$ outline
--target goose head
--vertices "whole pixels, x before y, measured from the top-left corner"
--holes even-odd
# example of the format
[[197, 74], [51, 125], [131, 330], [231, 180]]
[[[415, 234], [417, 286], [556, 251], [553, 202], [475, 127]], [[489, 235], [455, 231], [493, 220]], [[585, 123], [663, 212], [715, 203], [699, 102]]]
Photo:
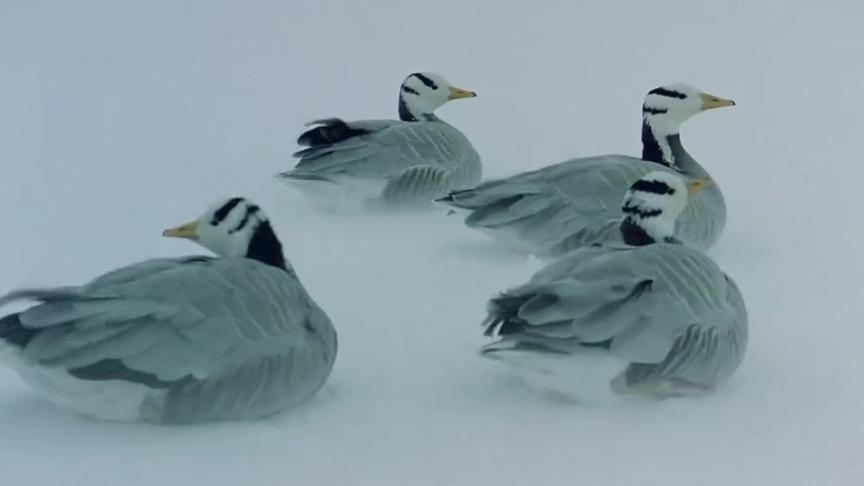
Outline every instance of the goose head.
[[686, 180], [677, 174], [665, 171], [654, 171], [645, 175], [631, 185], [625, 196], [622, 208], [623, 218], [620, 228], [625, 243], [635, 247], [662, 241], [674, 241], [675, 222], [686, 206], [689, 198], [702, 190], [710, 184], [710, 179], [703, 178]]
[[643, 146], [643, 159], [660, 163], [671, 166], [675, 164], [675, 156], [672, 152], [669, 137], [677, 136], [683, 123], [695, 115], [703, 111], [736, 105], [734, 101], [718, 97], [701, 91], [687, 84], [677, 83], [654, 88], [646, 94], [642, 108], [643, 124], [642, 138]]
[[281, 245], [266, 215], [258, 205], [243, 197], [234, 197], [215, 202], [196, 220], [164, 231], [162, 236], [188, 239], [197, 243], [219, 256], [233, 258], [250, 258], [285, 269], [287, 268]]
[[428, 72], [422, 73], [418, 72], [407, 76], [400, 87], [399, 104], [400, 119], [404, 121], [418, 121], [427, 119], [439, 107], [452, 100], [476, 97], [476, 93], [451, 85], [443, 76]]

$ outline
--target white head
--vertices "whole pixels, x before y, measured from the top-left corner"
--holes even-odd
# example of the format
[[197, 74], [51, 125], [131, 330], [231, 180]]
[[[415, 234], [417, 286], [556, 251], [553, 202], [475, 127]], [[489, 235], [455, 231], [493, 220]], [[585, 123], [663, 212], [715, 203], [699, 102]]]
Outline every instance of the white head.
[[622, 211], [624, 215], [621, 225], [622, 236], [627, 244], [638, 246], [666, 240], [674, 237], [675, 223], [688, 201], [688, 197], [696, 194], [710, 184], [710, 179], [695, 179], [686, 181], [679, 175], [666, 171], [655, 171], [647, 174], [632, 184], [625, 196]]
[[285, 268], [285, 263], [280, 244], [265, 214], [257, 205], [242, 197], [221, 200], [213, 204], [195, 221], [163, 231], [163, 236], [190, 239], [220, 256], [237, 258], [246, 257]]
[[735, 105], [734, 101], [721, 98], [702, 92], [691, 86], [681, 83], [663, 86], [653, 89], [646, 94], [643, 105], [643, 119], [655, 130], [655, 134], [660, 136], [678, 133], [682, 124], [691, 117], [705, 110]]
[[683, 123], [696, 114], [706, 110], [735, 105], [734, 101], [721, 98], [702, 92], [691, 86], [680, 83], [663, 86], [653, 89], [646, 94], [642, 108], [643, 118], [643, 130], [642, 134], [643, 150], [643, 159], [670, 165], [675, 163], [668, 137], [678, 134]]
[[414, 121], [423, 120], [424, 115], [432, 114], [434, 110], [451, 100], [476, 97], [476, 93], [452, 86], [444, 77], [437, 74], [425, 72], [427, 73], [414, 73], [405, 78], [400, 88], [399, 107], [400, 118], [405, 121]]

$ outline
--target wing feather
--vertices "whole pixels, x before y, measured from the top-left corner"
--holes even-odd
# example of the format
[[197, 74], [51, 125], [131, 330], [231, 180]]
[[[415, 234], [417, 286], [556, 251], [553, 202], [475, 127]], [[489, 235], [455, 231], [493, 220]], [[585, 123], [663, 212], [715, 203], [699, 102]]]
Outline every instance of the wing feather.
[[[449, 189], [465, 187], [479, 182], [479, 157], [465, 136], [455, 128], [440, 121], [408, 122], [385, 120], [348, 122], [346, 126], [358, 134], [334, 143], [322, 143], [297, 153], [300, 159], [295, 168], [280, 175], [292, 179], [305, 180], [315, 177], [329, 180], [336, 177], [384, 179], [399, 176], [408, 168], [424, 165], [434, 165], [449, 171], [453, 170], [462, 177], [450, 179], [452, 183], [459, 183]], [[466, 170], [464, 166], [471, 166], [471, 170]]]
[[247, 259], [217, 259], [195, 260], [157, 260], [151, 268], [144, 262], [108, 274], [80, 287], [16, 292], [10, 298], [30, 298], [44, 302], [18, 314], [23, 328], [39, 330], [21, 351], [28, 359], [51, 366], [84, 367], [108, 359], [121, 360], [125, 366], [166, 379], [178, 379], [185, 375], [206, 376], [262, 353], [278, 353], [304, 342], [303, 335], [308, 313], [320, 312], [293, 274]]
[[656, 244], [643, 247], [590, 247], [579, 250], [550, 264], [535, 275], [529, 283], [505, 293], [490, 302], [487, 333], [496, 328], [503, 341], [532, 344], [557, 352], [579, 352], [580, 346], [601, 344], [612, 353], [634, 364], [626, 377], [630, 385], [641, 379], [658, 378], [710, 383], [731, 373], [741, 360], [746, 339], [746, 315], [743, 300], [733, 282], [707, 257], [695, 250], [676, 244]]
[[[529, 251], [547, 256], [560, 256], [576, 246], [607, 242], [616, 233], [608, 231], [607, 221], [621, 217], [620, 206], [625, 193], [631, 184], [641, 176], [653, 170], [674, 170], [665, 166], [625, 155], [606, 155], [571, 160], [498, 180], [488, 181], [474, 188], [452, 193], [441, 201], [445, 204], [468, 211], [465, 221], [466, 226], [480, 229], [492, 235], [518, 243]], [[717, 185], [712, 185], [693, 199], [679, 218], [677, 236], [691, 246], [703, 249], [713, 244], [722, 229], [725, 218], [725, 205]]]

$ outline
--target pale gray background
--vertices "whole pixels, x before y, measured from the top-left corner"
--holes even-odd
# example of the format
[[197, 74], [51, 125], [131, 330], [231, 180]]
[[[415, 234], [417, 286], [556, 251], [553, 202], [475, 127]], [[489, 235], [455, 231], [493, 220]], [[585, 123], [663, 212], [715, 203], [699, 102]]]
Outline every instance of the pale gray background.
[[[22, 285], [76, 283], [138, 259], [200, 252], [187, 243], [160, 239], [161, 229], [194, 218], [211, 199], [243, 193], [267, 209], [300, 275], [340, 330], [340, 352], [331, 381], [309, 405], [269, 421], [177, 429], [94, 423], [46, 405], [10, 372], [0, 370], [0, 474], [4, 485], [131, 485], [169, 484], [552, 485], [853, 485], [864, 478], [864, 390], [861, 371], [864, 324], [862, 225], [862, 12], [860, 1], [759, 1], [475, 2], [450, 0], [402, 1], [0, 1], [0, 292]], [[700, 115], [683, 128], [684, 143], [721, 183], [729, 203], [729, 226], [712, 254], [739, 283], [748, 301], [752, 334], [746, 361], [735, 378], [714, 397], [633, 408], [582, 409], [546, 402], [521, 386], [505, 369], [476, 357], [485, 298], [528, 277], [537, 264], [496, 250], [497, 246], [443, 215], [348, 219], [310, 213], [303, 200], [270, 176], [290, 166], [295, 137], [305, 121], [320, 117], [374, 118], [395, 116], [397, 87], [406, 73], [433, 70], [481, 96], [442, 108], [441, 114], [471, 137], [493, 176], [539, 167], [571, 156], [638, 151], [642, 93], [660, 84], [681, 81], [738, 101], [738, 107]]]

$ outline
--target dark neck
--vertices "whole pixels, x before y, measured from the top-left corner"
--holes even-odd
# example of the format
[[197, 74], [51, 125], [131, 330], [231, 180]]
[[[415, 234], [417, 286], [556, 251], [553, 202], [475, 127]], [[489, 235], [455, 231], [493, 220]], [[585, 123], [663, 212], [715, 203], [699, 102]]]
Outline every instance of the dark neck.
[[643, 246], [652, 244], [656, 242], [654, 238], [650, 236], [645, 229], [629, 217], [625, 217], [620, 224], [620, 230], [624, 243], [631, 246]]
[[273, 230], [269, 222], [264, 220], [256, 229], [250, 242], [249, 247], [245, 256], [248, 258], [257, 260], [263, 263], [287, 270], [287, 266], [282, 251], [282, 247]]
[[[654, 133], [649, 123], [643, 117], [642, 132], [642, 145], [643, 143], [642, 159], [671, 167], [675, 165], [674, 160], [667, 160], [660, 145], [661, 141], [668, 145], [669, 141], [667, 137], [659, 139]], [[679, 136], [677, 134], [673, 136]]]
[[[657, 136], [648, 122], [643, 117], [642, 134], [642, 140], [643, 146], [642, 159], [648, 161], [657, 163], [683, 171], [694, 177], [710, 177], [701, 165], [687, 152], [682, 143], [679, 133], [668, 134], [664, 136]], [[668, 152], [665, 156], [661, 145]]]
[[407, 122], [430, 121], [436, 121], [439, 119], [432, 113], [422, 113], [416, 116], [409, 110], [404, 100], [400, 93], [398, 104], [398, 111], [400, 120]]
[[398, 103], [398, 111], [400, 120], [408, 122], [415, 122], [419, 120], [411, 113], [406, 104], [403, 97], [400, 95]]
[[674, 158], [674, 166], [683, 171], [692, 177], [711, 177], [708, 173], [686, 150], [680, 140], [680, 134], [677, 133], [666, 137]]

